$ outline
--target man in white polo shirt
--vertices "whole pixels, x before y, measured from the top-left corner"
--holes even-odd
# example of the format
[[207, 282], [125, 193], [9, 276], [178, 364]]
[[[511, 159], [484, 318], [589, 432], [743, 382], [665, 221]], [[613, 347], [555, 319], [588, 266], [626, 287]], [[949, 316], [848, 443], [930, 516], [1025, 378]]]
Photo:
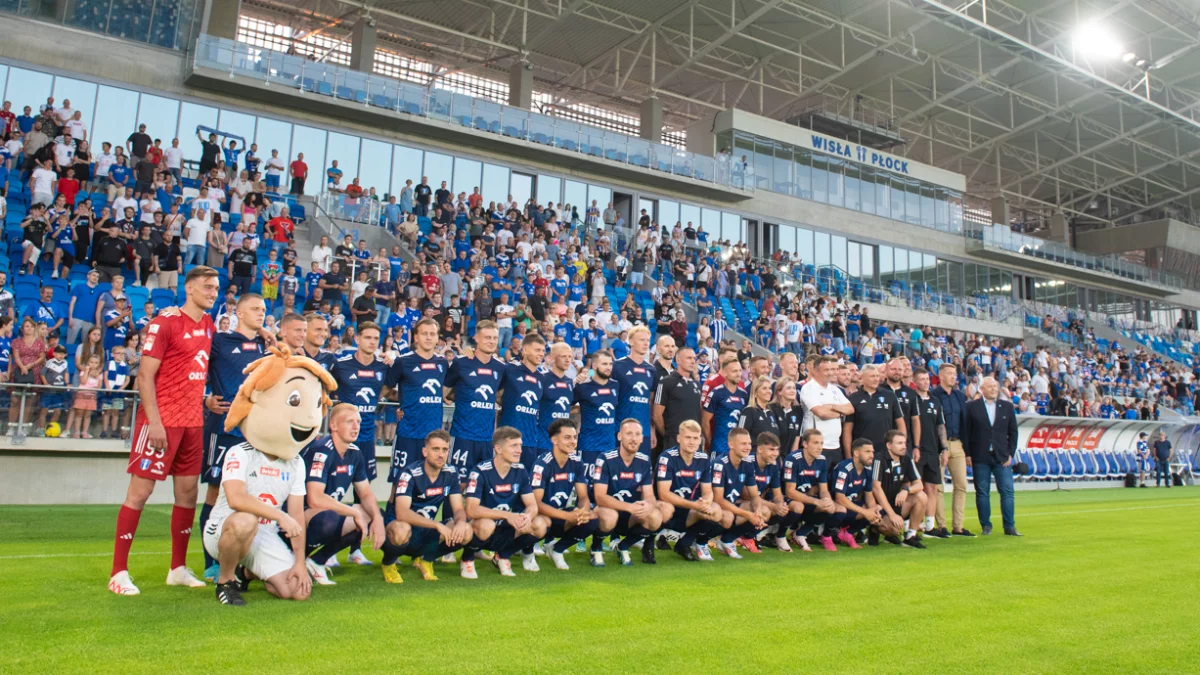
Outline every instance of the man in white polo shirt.
[[854, 409], [834, 379], [838, 365], [835, 357], [823, 356], [816, 359], [810, 371], [811, 376], [801, 389], [800, 398], [805, 410], [802, 430], [815, 428], [822, 432], [823, 440], [823, 455], [832, 467], [844, 459], [840, 443], [841, 437], [842, 415], [853, 414]]

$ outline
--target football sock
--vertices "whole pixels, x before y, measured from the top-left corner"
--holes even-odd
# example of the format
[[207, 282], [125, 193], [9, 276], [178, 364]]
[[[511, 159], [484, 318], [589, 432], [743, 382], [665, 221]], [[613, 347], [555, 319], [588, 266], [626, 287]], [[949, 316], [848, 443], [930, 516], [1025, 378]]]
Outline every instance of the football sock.
[[324, 566], [328, 559], [340, 551], [353, 546], [358, 545], [361, 540], [361, 533], [355, 530], [340, 537], [332, 543], [324, 545], [310, 556], [314, 563]]
[[173, 506], [170, 522], [171, 530], [171, 570], [186, 565], [187, 551], [196, 511], [194, 507], [187, 508], [178, 506]]
[[826, 532], [826, 526], [833, 514], [829, 514], [822, 512], [813, 512], [815, 513], [803, 515], [798, 523], [797, 532], [797, 536], [806, 537], [816, 529], [820, 528], [822, 533]]
[[122, 505], [118, 513], [116, 528], [112, 569], [111, 575], [128, 569], [128, 557], [142, 512]]
[[[330, 556], [354, 542], [349, 541], [335, 549], [329, 548], [339, 543], [343, 539], [348, 539], [351, 535], [342, 536], [341, 532], [345, 517], [331, 511], [324, 511], [314, 516], [309, 522], [306, 528], [306, 548], [315, 563], [324, 565]], [[350, 534], [357, 536], [357, 530]]]
[[563, 536], [553, 546], [553, 550], [558, 553], [564, 553], [570, 548], [589, 536], [593, 536], [598, 530], [600, 522], [596, 519], [592, 519], [586, 523], [575, 527], [565, 531]]
[[929, 516], [924, 519], [924, 529], [929, 530], [934, 529], [935, 525], [935, 520], [933, 516]]
[[605, 535], [597, 531], [592, 537], [590, 548], [590, 552], [597, 553], [603, 551], [603, 540]]
[[[396, 563], [401, 554], [403, 547], [393, 544], [389, 541], [385, 540], [381, 548], [383, 555], [380, 565], [392, 565]], [[324, 559], [327, 561], [329, 556]]]
[[[213, 506], [206, 503], [200, 509], [199, 527], [202, 533], [206, 525]], [[216, 562], [204, 547], [202, 548], [205, 569], [207, 569], [216, 563]]]
[[629, 551], [634, 543], [638, 540], [652, 534], [647, 528], [640, 526], [630, 526], [627, 535], [623, 537], [618, 546], [619, 550], [624, 551]]

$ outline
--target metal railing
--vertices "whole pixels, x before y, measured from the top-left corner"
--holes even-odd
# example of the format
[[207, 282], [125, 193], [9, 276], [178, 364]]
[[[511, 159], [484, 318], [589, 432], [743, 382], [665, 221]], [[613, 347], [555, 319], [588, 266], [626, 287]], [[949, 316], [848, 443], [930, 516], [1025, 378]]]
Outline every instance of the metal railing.
[[115, 0], [55, 0], [8, 0], [0, 3], [0, 11], [142, 43], [174, 50], [182, 50], [188, 45], [194, 30], [198, 29], [199, 13], [203, 10], [204, 2], [191, 2], [183, 0], [141, 0], [134, 2]]
[[325, 191], [316, 196], [317, 206], [332, 218], [363, 224], [379, 225], [382, 218], [383, 206], [379, 200], [363, 196], [356, 198], [351, 198], [343, 192], [331, 192]]
[[1007, 226], [995, 224], [987, 225], [967, 221], [964, 228], [964, 237], [982, 247], [1013, 252], [1047, 261], [1066, 265], [1086, 270], [1103, 273], [1138, 282], [1156, 284], [1170, 288], [1181, 289], [1185, 287], [1183, 281], [1179, 276], [1125, 261], [1116, 256], [1097, 256], [1074, 250], [1068, 245], [1014, 232]]
[[[7, 426], [4, 431], [12, 445], [23, 445], [29, 436], [47, 436], [46, 429], [51, 422], [57, 422], [61, 429], [57, 436], [100, 440], [104, 417], [108, 416], [116, 419], [111, 439], [124, 441], [126, 448], [130, 445], [131, 430], [137, 414], [138, 394], [132, 390], [110, 390], [75, 387], [59, 387], [0, 382], [0, 410], [8, 408]], [[84, 435], [75, 432], [75, 424], [67, 424], [80, 417], [79, 427]]]
[[193, 63], [195, 67], [213, 69], [262, 81], [269, 85], [277, 84], [313, 94], [335, 98], [500, 135], [531, 144], [548, 146], [618, 163], [631, 165], [746, 191], [754, 190], [753, 181], [747, 181], [743, 172], [736, 171], [730, 155], [709, 156], [693, 153], [664, 144], [434, 87], [428, 87], [334, 65], [218, 37], [202, 35], [197, 38]]

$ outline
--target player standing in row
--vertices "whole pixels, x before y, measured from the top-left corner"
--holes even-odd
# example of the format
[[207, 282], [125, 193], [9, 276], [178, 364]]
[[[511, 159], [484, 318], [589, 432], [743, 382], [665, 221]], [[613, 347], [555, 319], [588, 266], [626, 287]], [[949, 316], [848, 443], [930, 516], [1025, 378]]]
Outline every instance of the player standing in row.
[[186, 553], [194, 520], [204, 444], [203, 433], [203, 398], [214, 326], [209, 311], [216, 301], [220, 285], [217, 270], [202, 266], [191, 269], [184, 280], [186, 301], [179, 315], [155, 318], [148, 327], [138, 379], [140, 399], [128, 469], [131, 476], [126, 496], [117, 516], [113, 561], [109, 589], [118, 595], [135, 595], [139, 593], [128, 572], [128, 557], [144, 505], [151, 495], [157, 482], [172, 476], [175, 498], [170, 521], [171, 561], [167, 584], [201, 588], [205, 585], [186, 566]]
[[722, 382], [710, 392], [702, 413], [702, 426], [708, 433], [706, 446], [714, 460], [718, 457], [727, 453], [729, 446], [729, 431], [736, 427], [742, 410], [748, 401], [748, 392], [740, 386], [743, 368], [735, 355], [727, 355], [722, 363], [720, 373]]
[[682, 533], [674, 548], [675, 552], [688, 561], [713, 561], [707, 543], [714, 536], [718, 535], [733, 522], [732, 514], [726, 514], [713, 500], [709, 461], [709, 455], [701, 450], [702, 433], [699, 423], [693, 420], [686, 420], [679, 425], [677, 432], [678, 446], [666, 449], [658, 459], [655, 479], [659, 500], [672, 505], [674, 510], [671, 518], [664, 522], [663, 529]]
[[[571, 419], [556, 419], [551, 423], [548, 434], [553, 450], [544, 454], [535, 462], [531, 475], [531, 485], [538, 508], [538, 519], [546, 531], [546, 540], [556, 540], [547, 553], [557, 569], [564, 570], [570, 569], [563, 555], [569, 547], [597, 533], [601, 509], [593, 509], [588, 496], [588, 468], [576, 453], [578, 433]], [[608, 518], [613, 521], [617, 514], [609, 513]]]
[[497, 400], [507, 366], [497, 357], [498, 343], [498, 329], [493, 321], [487, 320], [477, 323], [475, 331], [475, 350], [473, 356], [456, 358], [450, 366], [444, 384], [455, 405], [450, 433], [452, 437], [450, 460], [450, 468], [457, 472], [459, 482], [465, 485], [469, 470], [492, 456], [491, 440], [496, 426]]
[[439, 331], [437, 321], [429, 317], [417, 321], [412, 330], [415, 346], [413, 352], [397, 357], [388, 370], [384, 381], [385, 387], [399, 389], [400, 407], [403, 416], [397, 426], [397, 434], [392, 453], [388, 482], [394, 485], [402, 469], [421, 457], [426, 438], [430, 432], [443, 428], [443, 390], [448, 368], [446, 359], [435, 354]]
[[574, 403], [578, 406], [581, 424], [579, 443], [583, 464], [593, 468], [600, 457], [617, 448], [617, 423], [616, 410], [619, 403], [619, 388], [612, 378], [613, 358], [610, 350], [602, 349], [590, 355], [592, 378], [574, 387]]
[[519, 459], [513, 460], [531, 467], [538, 454], [534, 439], [541, 433], [539, 426], [540, 405], [544, 392], [542, 374], [539, 369], [545, 359], [545, 340], [536, 334], [527, 334], [521, 344], [520, 363], [507, 365], [502, 383], [502, 395], [500, 401], [499, 425], [516, 429], [526, 444]]
[[[265, 340], [259, 335], [266, 312], [264, 299], [259, 294], [247, 293], [239, 297], [235, 311], [238, 321], [234, 329], [225, 333], [217, 333], [213, 336], [209, 366], [208, 384], [209, 394], [203, 403], [206, 409], [204, 435], [206, 445], [202, 465], [201, 482], [207, 485], [205, 500], [200, 514], [199, 529], [203, 530], [219, 493], [224, 455], [228, 448], [245, 441], [237, 427], [226, 434], [224, 427], [227, 412], [239, 388], [246, 378], [243, 371], [248, 365], [265, 354]], [[204, 550], [205, 568], [203, 578], [214, 582], [220, 567], [215, 560]]]
[[573, 358], [573, 352], [570, 346], [564, 343], [554, 343], [550, 349], [548, 367], [542, 375], [543, 395], [540, 405], [539, 416], [539, 433], [535, 444], [539, 451], [539, 457], [553, 449], [553, 443], [550, 437], [549, 428], [558, 420], [570, 419], [573, 402], [573, 393], [576, 380], [568, 376]]
[[613, 362], [611, 377], [621, 393], [617, 406], [615, 417], [623, 422], [628, 419], [634, 419], [640, 424], [645, 433], [640, 451], [648, 456], [657, 442], [651, 419], [651, 400], [657, 387], [658, 377], [655, 365], [649, 358], [650, 330], [643, 324], [630, 329], [629, 340], [630, 355]]
[[328, 321], [318, 313], [314, 312], [306, 315], [307, 329], [302, 354], [312, 359], [331, 372], [338, 355], [324, 350], [329, 336]]
[[[360, 436], [361, 415], [357, 406], [349, 403], [340, 403], [333, 407], [329, 415], [329, 434], [316, 439], [306, 447], [302, 454], [306, 472], [306, 494], [304, 502], [306, 530], [307, 570], [315, 582], [321, 585], [336, 585], [330, 578], [326, 563], [340, 551], [349, 548], [357, 550], [366, 536], [378, 549], [384, 542], [384, 524], [377, 500], [370, 486], [366, 459], [355, 442]], [[341, 502], [352, 490], [358, 504], [348, 505]]]

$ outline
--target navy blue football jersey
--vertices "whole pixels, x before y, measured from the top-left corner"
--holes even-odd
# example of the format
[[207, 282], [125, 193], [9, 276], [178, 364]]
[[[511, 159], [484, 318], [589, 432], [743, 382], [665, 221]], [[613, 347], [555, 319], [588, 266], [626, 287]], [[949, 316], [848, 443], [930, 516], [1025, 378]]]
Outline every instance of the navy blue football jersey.
[[616, 412], [618, 422], [632, 418], [640, 422], [648, 439], [651, 427], [651, 412], [650, 403], [657, 386], [657, 368], [648, 359], [641, 363], [635, 363], [630, 356], [615, 360], [613, 364], [611, 381], [617, 385], [621, 393]]
[[485, 442], [490, 442], [495, 428], [497, 395], [507, 366], [500, 359], [492, 358], [485, 364], [477, 358], [458, 358], [451, 364], [445, 380], [445, 387], [453, 389], [455, 406], [451, 430], [451, 434], [457, 439]]
[[587, 483], [587, 470], [582, 462], [579, 454], [571, 454], [564, 464], [560, 465], [551, 451], [538, 457], [533, 467], [530, 480], [532, 490], [543, 489], [542, 502], [561, 510], [570, 510], [575, 507], [577, 498], [576, 483]]
[[783, 485], [794, 484], [797, 491], [803, 494], [815, 497], [819, 496], [819, 485], [828, 483], [828, 463], [824, 456], [818, 456], [811, 464], [806, 460], [803, 450], [797, 450], [787, 455], [784, 460], [782, 478]]
[[752, 485], [754, 481], [753, 468], [749, 460], [744, 460], [739, 464], [735, 464], [731, 456], [727, 453], [713, 458], [711, 465], [711, 481], [714, 489], [721, 488], [725, 499], [731, 502], [736, 503], [743, 493], [747, 485]]
[[574, 380], [567, 376], [560, 377], [549, 371], [542, 374], [543, 396], [541, 400], [539, 412], [539, 433], [534, 446], [543, 449], [552, 449], [552, 444], [549, 438], [548, 431], [551, 424], [557, 419], [569, 419], [573, 402]]
[[723, 385], [715, 388], [710, 393], [708, 402], [704, 409], [713, 415], [713, 439], [711, 452], [714, 457], [728, 452], [728, 432], [736, 426], [741, 412], [748, 400], [748, 395], [745, 389], [739, 388], [732, 392], [727, 387]]
[[655, 480], [661, 482], [670, 481], [670, 491], [686, 500], [694, 501], [700, 498], [702, 484], [711, 483], [709, 472], [709, 455], [700, 449], [695, 453], [690, 464], [685, 462], [678, 447], [674, 447], [664, 451], [658, 459]]
[[532, 494], [528, 473], [522, 464], [513, 464], [505, 476], [501, 476], [491, 460], [479, 464], [469, 473], [465, 495], [468, 498], [478, 498], [482, 507], [501, 511], [520, 512], [524, 510], [522, 495]]
[[[307, 446], [302, 454], [306, 469], [306, 481], [324, 484], [324, 493], [330, 496], [336, 501], [341, 501], [343, 497], [351, 492], [354, 483], [368, 480], [366, 460], [356, 445], [351, 444], [344, 455], [338, 453], [330, 436], [326, 435], [316, 439]], [[305, 508], [309, 507], [306, 497]]]
[[339, 358], [334, 362], [331, 372], [338, 386], [333, 394], [340, 402], [354, 404], [360, 413], [361, 421], [359, 434], [355, 444], [374, 452], [376, 415], [384, 382], [388, 368], [382, 361], [375, 359], [369, 365], [363, 365], [353, 353]]
[[610, 380], [603, 385], [591, 380], [575, 386], [573, 399], [580, 407], [580, 419], [581, 423], [578, 447], [588, 452], [607, 452], [617, 447], [617, 412], [620, 391], [614, 380]]
[[500, 426], [510, 426], [521, 432], [523, 445], [532, 446], [536, 440], [539, 432], [538, 422], [540, 411], [540, 403], [543, 395], [542, 374], [535, 370], [531, 370], [522, 363], [507, 367], [502, 383], [503, 395], [499, 422]]
[[435, 476], [431, 476], [426, 472], [424, 460], [406, 466], [401, 472], [395, 486], [394, 497], [411, 497], [410, 509], [428, 519], [435, 519], [439, 510], [447, 498], [455, 494], [461, 494], [457, 472], [450, 468], [445, 467]]
[[752, 470], [754, 482], [760, 497], [768, 499], [775, 494], [771, 491], [781, 491], [779, 465], [773, 462], [768, 464], [764, 467], [759, 464], [755, 454], [751, 454], [744, 460], [744, 464], [749, 464]]
[[865, 497], [873, 488], [873, 481], [870, 467], [866, 467], [860, 472], [855, 469], [853, 459], [845, 459], [836, 466], [833, 488], [835, 494], [840, 493], [844, 495], [851, 501], [861, 506], [865, 501]]
[[404, 414], [397, 427], [397, 438], [424, 439], [430, 432], [443, 428], [443, 388], [449, 364], [444, 358], [436, 356], [426, 359], [414, 352], [396, 358], [385, 376], [385, 386], [398, 388], [400, 396], [400, 407]]
[[624, 503], [634, 503], [643, 499], [643, 488], [651, 485], [653, 472], [649, 456], [640, 452], [636, 453], [632, 461], [627, 465], [619, 450], [612, 450], [596, 460], [593, 472], [594, 485], [607, 485], [607, 495]]
[[[247, 338], [239, 333], [215, 333], [212, 338], [208, 369], [208, 388], [212, 395], [220, 396], [225, 403], [232, 403], [239, 388], [246, 378], [242, 371], [251, 363], [266, 354], [264, 343], [261, 337]], [[208, 412], [206, 407], [207, 421], [223, 431], [225, 415]], [[228, 433], [241, 437], [241, 431], [236, 428]]]

